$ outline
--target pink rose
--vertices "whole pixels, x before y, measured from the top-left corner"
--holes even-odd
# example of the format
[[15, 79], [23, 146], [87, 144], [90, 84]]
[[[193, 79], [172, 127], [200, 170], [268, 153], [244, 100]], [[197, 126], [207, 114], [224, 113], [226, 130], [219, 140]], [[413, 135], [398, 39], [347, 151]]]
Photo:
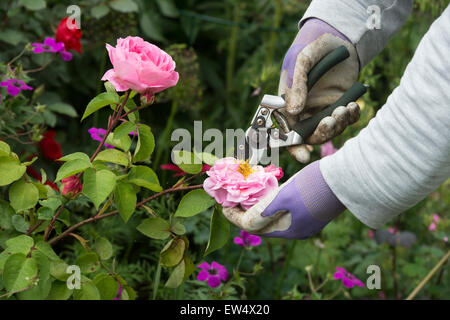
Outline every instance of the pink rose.
[[204, 182], [203, 186], [205, 191], [210, 195], [215, 198], [217, 202], [221, 204], [225, 207], [234, 207], [239, 205], [246, 210], [251, 207], [273, 190], [278, 187], [277, 174], [279, 177], [280, 171], [271, 168], [267, 171], [260, 165], [252, 166], [245, 162], [243, 162], [231, 157], [218, 160], [210, 170], [206, 172], [209, 177]]
[[65, 196], [70, 197], [74, 197], [79, 194], [82, 190], [82, 184], [80, 180], [76, 175], [73, 175], [61, 180], [63, 186], [62, 193]]
[[180, 76], [175, 70], [175, 63], [171, 56], [156, 46], [145, 41], [142, 38], [129, 36], [124, 39], [118, 38], [116, 48], [106, 43], [106, 45], [113, 68], [107, 71], [102, 78], [111, 82], [117, 91], [124, 91], [131, 89], [143, 95], [149, 100], [152, 95], [165, 89], [176, 85]]
[[265, 172], [269, 172], [273, 174], [277, 179], [278, 180], [280, 180], [284, 175], [284, 173], [281, 167], [276, 167], [276, 166], [272, 164], [264, 168]]

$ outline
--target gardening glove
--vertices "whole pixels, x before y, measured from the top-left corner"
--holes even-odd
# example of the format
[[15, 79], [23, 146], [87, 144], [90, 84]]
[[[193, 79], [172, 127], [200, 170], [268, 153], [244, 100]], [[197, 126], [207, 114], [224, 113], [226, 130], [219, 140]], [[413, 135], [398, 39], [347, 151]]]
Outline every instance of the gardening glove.
[[243, 210], [238, 207], [230, 208], [223, 208], [223, 213], [226, 218], [238, 227], [250, 233], [257, 234], [267, 237], [274, 237], [292, 239], [306, 239], [317, 233], [321, 230], [335, 217], [345, 210], [344, 206], [336, 197], [323, 178], [319, 166], [319, 161], [316, 161], [301, 170], [270, 194], [246, 211]]
[[[280, 111], [286, 119], [290, 128], [299, 121], [310, 117], [336, 101], [348, 89], [357, 81], [359, 70], [359, 62], [355, 47], [343, 34], [321, 20], [313, 18], [307, 20], [300, 30], [284, 58], [278, 90], [278, 96], [285, 95], [286, 107]], [[305, 143], [315, 145], [324, 143], [342, 133], [347, 126], [356, 122], [360, 115], [360, 109], [354, 101], [345, 106], [341, 106], [335, 109], [331, 116], [323, 118], [311, 136], [306, 139]], [[327, 72], [313, 87], [309, 93], [306, 85], [308, 73], [320, 60], [334, 49], [344, 44], [351, 56]], [[289, 152], [300, 162], [305, 163], [309, 161], [310, 152], [305, 144], [288, 147]], [[289, 130], [284, 126], [280, 125], [283, 131]]]

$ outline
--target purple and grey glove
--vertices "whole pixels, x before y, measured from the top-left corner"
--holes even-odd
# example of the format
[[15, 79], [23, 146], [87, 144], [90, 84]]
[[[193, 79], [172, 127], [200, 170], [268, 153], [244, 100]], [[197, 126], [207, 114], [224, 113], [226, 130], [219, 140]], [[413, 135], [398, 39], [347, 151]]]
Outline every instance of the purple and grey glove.
[[[287, 120], [290, 127], [297, 122], [313, 115], [334, 102], [357, 80], [359, 72], [359, 63], [355, 47], [344, 35], [322, 20], [311, 18], [304, 23], [286, 54], [283, 62], [278, 91], [278, 95], [285, 94], [286, 108], [281, 112]], [[357, 103], [351, 102], [346, 106], [338, 107], [331, 116], [325, 118], [320, 122], [315, 131], [306, 141], [307, 144], [321, 144], [342, 133], [347, 126], [354, 123], [359, 119], [360, 111]], [[336, 66], [325, 74], [308, 93], [306, 84], [309, 71], [327, 54], [341, 45], [346, 46], [350, 53], [350, 57]], [[305, 163], [309, 161], [309, 152], [306, 145], [298, 145], [288, 148], [289, 152], [300, 162]]]
[[319, 160], [307, 166], [292, 177], [275, 191], [260, 201], [246, 212], [238, 208], [224, 208], [223, 212], [227, 219], [239, 227], [251, 233], [259, 234], [266, 237], [273, 237], [293, 239], [303, 239], [308, 238], [319, 232], [334, 218], [346, 209], [345, 208], [328, 186], [319, 170]]

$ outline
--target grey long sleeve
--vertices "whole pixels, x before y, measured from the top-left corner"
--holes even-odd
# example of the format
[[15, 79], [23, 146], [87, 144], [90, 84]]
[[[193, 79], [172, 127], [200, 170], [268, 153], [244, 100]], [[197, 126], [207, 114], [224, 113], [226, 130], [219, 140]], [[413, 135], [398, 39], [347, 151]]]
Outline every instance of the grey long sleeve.
[[[300, 26], [307, 18], [317, 18], [326, 22], [349, 38], [355, 46], [358, 54], [361, 69], [384, 48], [386, 44], [393, 35], [404, 23], [412, 10], [413, 0], [380, 0], [376, 1], [372, 0], [313, 0], [300, 22]], [[369, 29], [367, 26], [367, 20], [371, 21], [371, 11], [367, 9], [375, 4], [380, 10], [380, 28]]]
[[337, 197], [357, 218], [370, 227], [377, 228], [392, 218], [416, 204], [450, 177], [450, 6], [443, 14], [434, 22], [420, 43], [412, 60], [408, 65], [399, 85], [388, 98], [386, 103], [358, 136], [347, 141], [341, 149], [333, 155], [322, 159], [320, 163], [320, 168], [326, 182]]

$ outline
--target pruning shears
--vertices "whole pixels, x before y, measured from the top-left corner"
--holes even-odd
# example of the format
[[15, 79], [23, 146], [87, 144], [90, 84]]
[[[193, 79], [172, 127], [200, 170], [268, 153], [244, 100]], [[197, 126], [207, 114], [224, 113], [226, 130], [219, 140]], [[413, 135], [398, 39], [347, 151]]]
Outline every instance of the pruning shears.
[[[243, 160], [247, 160], [251, 164], [257, 164], [266, 156], [269, 149], [292, 146], [302, 144], [315, 130], [320, 121], [326, 116], [330, 116], [335, 109], [340, 106], [345, 106], [350, 102], [355, 101], [367, 91], [367, 87], [357, 81], [335, 102], [313, 116], [299, 122], [290, 129], [285, 116], [278, 110], [285, 108], [286, 104], [283, 96], [264, 95], [255, 113], [251, 122], [251, 126], [245, 131], [245, 142], [237, 145], [239, 146], [235, 151], [236, 158]], [[308, 75], [307, 84], [308, 91], [312, 88], [317, 81], [329, 70], [349, 57], [349, 50], [344, 46], [340, 46], [332, 51], [317, 63], [311, 70]], [[281, 129], [275, 127], [273, 118]]]

